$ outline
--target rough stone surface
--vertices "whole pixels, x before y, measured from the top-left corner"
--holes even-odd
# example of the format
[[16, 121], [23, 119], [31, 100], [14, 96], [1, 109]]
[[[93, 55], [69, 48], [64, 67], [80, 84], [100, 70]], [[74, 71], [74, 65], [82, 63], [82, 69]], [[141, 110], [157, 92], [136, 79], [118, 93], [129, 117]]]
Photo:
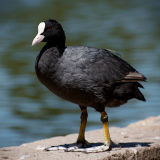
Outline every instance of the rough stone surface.
[[[156, 117], [151, 117], [144, 120], [132, 124], [125, 128], [121, 128], [111, 127], [110, 130], [111, 137], [113, 142], [119, 143], [113, 147], [112, 151], [108, 151], [99, 153], [91, 153], [87, 154], [80, 152], [75, 152], [53, 151], [44, 151], [44, 148], [49, 147], [55, 145], [59, 145], [72, 143], [76, 142], [77, 134], [73, 134], [61, 137], [56, 137], [48, 139], [37, 141], [36, 142], [23, 144], [19, 146], [2, 148], [0, 150], [0, 160], [64, 160], [79, 160], [83, 159], [88, 160], [120, 160], [125, 159], [130, 160], [134, 159], [135, 160], [150, 160], [148, 159], [160, 160], [160, 116]], [[99, 143], [103, 143], [104, 139], [103, 134], [103, 130], [96, 130], [92, 131], [86, 132], [86, 139], [90, 142]]]

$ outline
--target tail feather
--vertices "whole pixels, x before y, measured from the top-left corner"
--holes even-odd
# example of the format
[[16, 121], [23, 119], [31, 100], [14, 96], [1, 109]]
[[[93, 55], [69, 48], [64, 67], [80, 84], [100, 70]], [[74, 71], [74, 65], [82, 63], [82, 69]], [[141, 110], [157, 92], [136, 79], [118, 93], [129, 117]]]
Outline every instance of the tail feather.
[[139, 100], [146, 101], [143, 95], [139, 89], [138, 87], [143, 88], [143, 87], [140, 83], [136, 82], [132, 83], [131, 82], [129, 83], [120, 83], [116, 85], [114, 90], [113, 92], [113, 96], [118, 99], [124, 100], [128, 100], [134, 98], [138, 99]]
[[144, 88], [139, 82], [135, 83], [137, 84], [137, 87]]
[[135, 98], [143, 101], [146, 101], [145, 97], [143, 95], [138, 88], [135, 90]]

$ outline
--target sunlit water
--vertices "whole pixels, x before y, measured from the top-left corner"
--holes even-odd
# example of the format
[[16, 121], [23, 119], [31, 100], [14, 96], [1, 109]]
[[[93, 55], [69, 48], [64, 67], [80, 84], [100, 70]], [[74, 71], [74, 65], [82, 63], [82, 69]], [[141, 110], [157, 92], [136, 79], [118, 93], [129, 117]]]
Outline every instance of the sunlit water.
[[[57, 97], [48, 91], [37, 79], [34, 69], [35, 58], [43, 45], [41, 44], [36, 47], [31, 47], [31, 43], [37, 31], [37, 26], [40, 22], [49, 18], [53, 18], [61, 22], [66, 32], [67, 40], [67, 45], [85, 45], [100, 48], [109, 48], [118, 51], [120, 56], [125, 59], [148, 78], [148, 82], [143, 84], [146, 89], [141, 89], [147, 100], [145, 103], [137, 100], [133, 100], [119, 108], [107, 109], [111, 126], [123, 127], [131, 123], [145, 118], [149, 116], [155, 116], [160, 114], [160, 61], [160, 1], [139, 0], [129, 1], [127, 0], [118, 2], [109, 0], [96, 1], [96, 0], [89, 1], [59, 0], [42, 0], [38, 1], [26, 0], [17, 0], [15, 1], [8, 0], [1, 2], [0, 9], [0, 147], [6, 146], [17, 145], [27, 142], [59, 135], [65, 135], [71, 133], [77, 133], [79, 129], [80, 118], [80, 111], [77, 105], [67, 102]], [[100, 115], [92, 109], [89, 109], [89, 114], [87, 130], [91, 130], [101, 128]]]

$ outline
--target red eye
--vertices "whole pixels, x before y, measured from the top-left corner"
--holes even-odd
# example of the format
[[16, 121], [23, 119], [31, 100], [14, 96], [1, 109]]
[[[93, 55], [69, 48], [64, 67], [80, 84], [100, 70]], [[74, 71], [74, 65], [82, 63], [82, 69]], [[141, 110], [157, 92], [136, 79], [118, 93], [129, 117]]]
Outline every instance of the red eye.
[[46, 28], [48, 29], [47, 30], [51, 29], [53, 27], [50, 26]]

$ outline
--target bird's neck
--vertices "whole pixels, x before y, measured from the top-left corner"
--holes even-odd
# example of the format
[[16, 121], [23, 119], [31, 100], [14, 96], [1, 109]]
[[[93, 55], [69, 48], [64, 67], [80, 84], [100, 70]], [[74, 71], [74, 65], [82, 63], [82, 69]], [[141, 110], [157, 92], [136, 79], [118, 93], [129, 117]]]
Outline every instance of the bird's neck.
[[56, 62], [57, 58], [58, 58], [62, 56], [65, 49], [66, 48], [64, 44], [63, 46], [61, 42], [61, 45], [57, 44], [59, 43], [47, 42], [42, 49], [38, 55], [36, 59], [36, 62], [35, 67], [37, 72], [38, 70], [38, 65], [39, 61], [41, 58], [41, 57], [43, 54], [44, 53], [49, 49], [54, 47], [57, 48], [58, 52], [57, 51], [54, 59]]
[[60, 54], [61, 55], [62, 55], [66, 47], [65, 44], [65, 40], [62, 44], [62, 40], [60, 43], [57, 41], [56, 42], [52, 41], [51, 42], [47, 42], [45, 46], [44, 47], [44, 48], [48, 48], [47, 49], [52, 47], [56, 47], [58, 50]]

